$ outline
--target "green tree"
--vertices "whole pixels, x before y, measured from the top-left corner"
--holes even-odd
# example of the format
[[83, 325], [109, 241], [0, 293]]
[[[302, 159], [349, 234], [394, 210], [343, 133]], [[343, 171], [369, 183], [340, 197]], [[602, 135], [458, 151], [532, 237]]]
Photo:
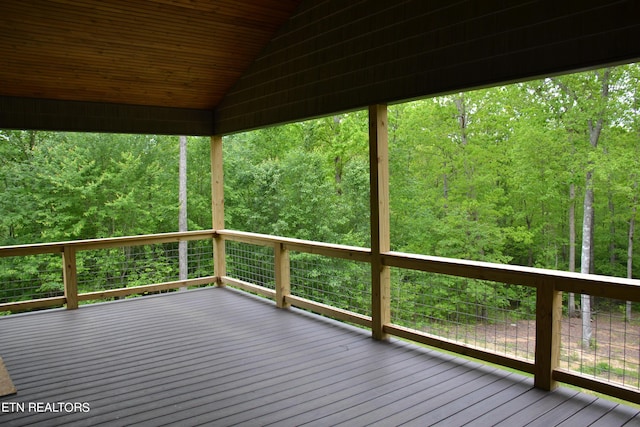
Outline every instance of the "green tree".
[[[581, 273], [592, 273], [594, 256], [594, 204], [595, 192], [594, 185], [595, 159], [603, 131], [612, 122], [612, 102], [615, 98], [611, 94], [612, 80], [615, 80], [617, 73], [611, 68], [555, 78], [551, 80], [557, 89], [556, 93], [562, 100], [566, 113], [563, 118], [568, 130], [578, 135], [577, 137], [586, 147], [584, 192], [581, 259]], [[587, 295], [581, 295], [581, 311], [583, 331], [583, 345], [588, 346], [591, 342], [591, 298]]]

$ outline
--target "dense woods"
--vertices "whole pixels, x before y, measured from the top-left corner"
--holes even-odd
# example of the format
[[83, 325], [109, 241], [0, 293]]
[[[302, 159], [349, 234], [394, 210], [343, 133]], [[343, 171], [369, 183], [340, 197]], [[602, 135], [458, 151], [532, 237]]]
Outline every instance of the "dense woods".
[[[634, 230], [640, 188], [640, 67], [635, 64], [404, 103], [389, 106], [389, 123], [392, 250], [626, 277], [640, 277], [639, 254], [634, 249]], [[0, 135], [0, 243], [4, 245], [178, 231], [178, 137], [154, 135], [83, 134], [3, 130]], [[359, 111], [228, 136], [224, 138], [225, 190], [226, 228], [369, 247], [367, 113]], [[188, 139], [188, 229], [211, 228], [209, 138]], [[3, 264], [0, 279], [8, 280], [17, 272]], [[584, 308], [588, 301], [569, 303]]]

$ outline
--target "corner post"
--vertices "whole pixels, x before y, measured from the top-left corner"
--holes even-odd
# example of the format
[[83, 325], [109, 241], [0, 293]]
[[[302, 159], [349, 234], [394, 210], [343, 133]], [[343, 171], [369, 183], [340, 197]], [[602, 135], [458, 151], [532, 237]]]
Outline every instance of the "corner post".
[[[211, 181], [212, 203], [212, 226], [215, 231], [224, 229], [224, 186], [223, 163], [222, 135], [215, 135], [211, 137]], [[217, 286], [224, 286], [222, 282], [222, 277], [226, 275], [225, 246], [225, 242], [222, 236], [215, 234], [213, 239], [214, 253], [214, 273], [217, 278]]]
[[64, 293], [66, 300], [66, 308], [71, 310], [72, 309], [78, 309], [78, 298], [77, 275], [76, 252], [74, 248], [65, 245], [62, 253], [63, 269], [63, 275]]
[[371, 105], [369, 109], [369, 145], [370, 167], [370, 222], [371, 244], [372, 325], [372, 337], [377, 340], [384, 340], [388, 338], [388, 334], [384, 332], [384, 325], [390, 323], [390, 269], [382, 263], [381, 254], [390, 250], [389, 199], [388, 135], [387, 110], [387, 105]]
[[544, 390], [553, 390], [558, 386], [557, 381], [553, 379], [553, 370], [558, 367], [560, 358], [560, 339], [562, 308], [562, 293], [556, 290], [553, 282], [546, 282], [538, 285], [536, 295], [536, 339], [535, 356], [534, 379], [534, 386]]
[[290, 308], [290, 303], [286, 301], [286, 297], [290, 295], [291, 290], [290, 283], [290, 261], [289, 252], [282, 243], [276, 243], [274, 248], [275, 262], [275, 275], [276, 305], [280, 308]]

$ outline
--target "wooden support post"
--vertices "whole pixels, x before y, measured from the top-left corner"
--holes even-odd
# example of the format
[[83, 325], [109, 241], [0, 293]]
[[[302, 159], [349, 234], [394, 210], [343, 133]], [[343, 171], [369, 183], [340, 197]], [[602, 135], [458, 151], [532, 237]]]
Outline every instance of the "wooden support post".
[[557, 387], [557, 382], [552, 378], [553, 370], [557, 368], [560, 358], [560, 341], [562, 306], [562, 293], [556, 290], [552, 282], [541, 283], [537, 288], [536, 305], [536, 338], [534, 383], [535, 387], [547, 390], [551, 390]]
[[76, 252], [74, 248], [67, 246], [65, 246], [62, 253], [63, 269], [63, 273], [64, 293], [66, 300], [66, 305], [67, 309], [77, 309], [78, 307], [77, 269], [76, 258]]
[[390, 250], [389, 201], [388, 135], [387, 120], [387, 105], [371, 105], [369, 109], [369, 141], [370, 163], [370, 202], [371, 244], [372, 260], [371, 264], [372, 278], [372, 334], [374, 339], [383, 340], [389, 337], [384, 331], [384, 325], [390, 322], [390, 270], [388, 266], [383, 266], [380, 254]]
[[274, 248], [275, 264], [275, 275], [276, 305], [280, 308], [289, 308], [291, 304], [286, 301], [286, 297], [290, 295], [290, 263], [289, 252], [282, 243], [276, 243]]
[[[212, 229], [217, 230], [224, 229], [224, 189], [223, 166], [222, 135], [216, 135], [211, 137], [211, 181], [212, 203]], [[222, 277], [226, 275], [225, 246], [225, 242], [222, 236], [216, 235], [214, 238], [214, 273], [217, 278], [217, 282], [218, 286], [225, 286], [222, 282]]]

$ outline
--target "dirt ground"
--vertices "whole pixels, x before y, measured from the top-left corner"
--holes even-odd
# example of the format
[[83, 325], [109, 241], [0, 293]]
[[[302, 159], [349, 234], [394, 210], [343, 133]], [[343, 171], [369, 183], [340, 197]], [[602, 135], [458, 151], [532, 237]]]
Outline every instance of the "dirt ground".
[[[592, 336], [589, 346], [583, 347], [582, 338], [582, 319], [563, 317], [561, 330], [561, 368], [568, 369], [612, 381], [621, 382], [636, 387], [640, 386], [640, 319], [627, 323], [620, 314], [603, 312], [595, 315], [591, 318]], [[533, 359], [535, 350], [535, 320], [519, 320], [512, 323], [498, 324], [479, 324], [462, 332], [457, 332], [457, 339], [479, 347], [484, 347], [490, 350], [526, 358]]]

